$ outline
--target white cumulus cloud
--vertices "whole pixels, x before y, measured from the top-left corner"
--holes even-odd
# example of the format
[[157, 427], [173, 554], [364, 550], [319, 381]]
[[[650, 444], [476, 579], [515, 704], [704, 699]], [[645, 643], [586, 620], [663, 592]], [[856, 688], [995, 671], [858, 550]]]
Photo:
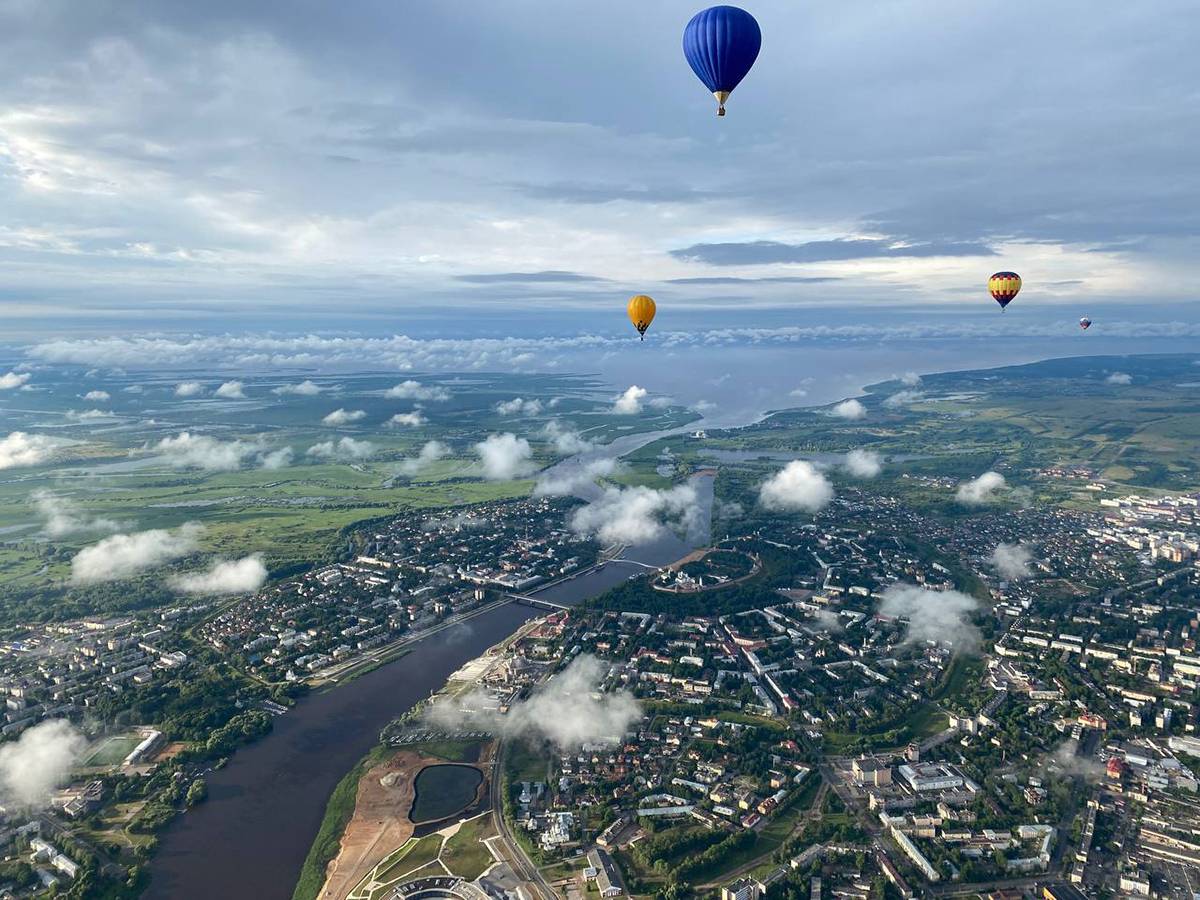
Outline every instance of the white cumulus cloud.
[[35, 510], [43, 522], [42, 532], [48, 537], [59, 538], [69, 535], [84, 532], [106, 532], [118, 530], [118, 523], [106, 518], [89, 516], [78, 504], [69, 498], [57, 495], [48, 490], [40, 489], [33, 492], [30, 497]]
[[406, 413], [399, 413], [392, 416], [385, 424], [390, 427], [419, 427], [428, 423], [428, 420], [420, 410], [416, 410]]
[[835, 417], [850, 420], [858, 420], [864, 418], [868, 412], [865, 407], [858, 399], [848, 399], [833, 406], [829, 414]]
[[411, 476], [418, 473], [433, 463], [448, 456], [451, 448], [439, 441], [433, 440], [425, 443], [416, 456], [404, 460], [398, 465], [397, 470], [400, 474]]
[[29, 381], [31, 377], [29, 373], [10, 372], [0, 376], [0, 390], [9, 390], [22, 387]]
[[642, 402], [649, 392], [645, 389], [636, 385], [632, 385], [627, 389], [616, 399], [612, 408], [612, 413], [620, 415], [634, 415], [642, 412]]
[[432, 706], [428, 718], [435, 727], [457, 730], [461, 728], [482, 729], [514, 738], [548, 740], [564, 751], [586, 744], [617, 744], [642, 716], [642, 708], [632, 694], [624, 690], [601, 692], [599, 689], [609, 665], [589, 654], [581, 654], [528, 698], [515, 703], [505, 716], [488, 710], [487, 698], [480, 691]]
[[701, 514], [696, 489], [690, 484], [682, 484], [667, 490], [657, 490], [642, 486], [625, 488], [607, 487], [600, 498], [576, 510], [569, 519], [569, 526], [576, 534], [598, 538], [603, 544], [643, 544], [665, 535], [670, 529], [694, 538], [700, 526]]
[[98, 390], [91, 390], [83, 395], [83, 399], [93, 402], [106, 402], [111, 399], [111, 395], [106, 391], [96, 389]]
[[272, 393], [280, 395], [316, 396], [324, 390], [321, 386], [310, 380], [305, 380], [297, 384], [293, 384], [283, 385], [273, 389]]
[[415, 380], [406, 380], [385, 391], [384, 396], [390, 399], [404, 399], [426, 401], [441, 402], [449, 400], [451, 396], [450, 392], [443, 387], [423, 385]]
[[335, 460], [353, 461], [367, 459], [374, 453], [375, 445], [368, 441], [361, 441], [348, 437], [343, 437], [339, 440], [332, 440], [316, 444], [308, 449], [307, 454], [315, 458]]
[[803, 460], [794, 460], [761, 484], [759, 490], [759, 501], [768, 510], [783, 511], [799, 511], [816, 512], [824, 508], [834, 498], [834, 490], [824, 475], [812, 464]]
[[114, 535], [81, 549], [72, 560], [72, 581], [78, 584], [92, 583], [123, 579], [187, 555], [197, 549], [204, 526], [189, 521], [176, 530], [158, 529]]
[[0, 745], [0, 805], [10, 808], [41, 808], [48, 805], [51, 794], [68, 779], [71, 771], [81, 757], [88, 742], [66, 719], [49, 719], [26, 730], [15, 740]]
[[560, 471], [551, 471], [538, 480], [533, 492], [534, 496], [569, 496], [575, 494], [593, 484], [600, 478], [610, 475], [619, 468], [618, 460], [611, 458], [600, 458], [581, 465], [567, 468], [557, 467]]
[[542, 402], [537, 399], [526, 399], [517, 397], [510, 400], [497, 403], [495, 409], [502, 416], [536, 416], [542, 412]]
[[489, 480], [509, 480], [531, 474], [534, 469], [532, 462], [532, 449], [527, 439], [517, 437], [511, 433], [489, 435], [485, 440], [475, 444], [474, 448], [480, 459], [484, 476]]
[[177, 397], [186, 398], [194, 397], [202, 395], [204, 391], [204, 385], [197, 381], [189, 381], [178, 383], [175, 387], [174, 393]]
[[1028, 577], [1032, 574], [1031, 564], [1032, 558], [1032, 551], [1027, 547], [1020, 544], [1001, 543], [996, 546], [990, 558], [990, 563], [999, 575], [1006, 579], [1013, 580]]
[[977, 648], [980, 641], [980, 633], [971, 621], [971, 616], [980, 606], [975, 597], [954, 590], [936, 591], [910, 584], [896, 583], [886, 589], [880, 602], [879, 613], [884, 616], [908, 619], [908, 626], [905, 641], [909, 643], [935, 643], [969, 652]]
[[223, 383], [215, 390], [215, 396], [226, 399], [245, 399], [244, 386], [243, 382], [236, 380], [231, 380]]
[[347, 410], [343, 408], [338, 408], [323, 417], [322, 423], [328, 426], [340, 426], [359, 421], [366, 417], [366, 412], [362, 410]]
[[546, 423], [542, 430], [543, 437], [552, 444], [556, 452], [563, 455], [570, 455], [587, 451], [593, 449], [593, 443], [584, 438], [579, 432], [569, 425], [563, 425], [558, 419], [552, 419]]
[[56, 452], [73, 442], [64, 439], [16, 431], [0, 439], [0, 469], [22, 466], [35, 466], [52, 459]]
[[208, 436], [184, 431], [175, 436], [162, 439], [153, 449], [162, 455], [171, 467], [183, 469], [193, 468], [208, 471], [235, 471], [263, 449], [260, 444], [240, 440], [224, 441]]
[[203, 595], [223, 595], [251, 593], [262, 587], [269, 574], [259, 555], [252, 555], [238, 560], [216, 560], [206, 569], [174, 576], [169, 582], [172, 588], [183, 593]]
[[879, 454], [869, 450], [855, 449], [848, 452], [843, 463], [843, 467], [848, 473], [857, 478], [870, 479], [877, 477], [882, 472], [882, 462]]
[[981, 505], [991, 502], [995, 497], [996, 492], [1004, 488], [1006, 484], [1004, 476], [994, 471], [988, 471], [974, 479], [961, 483], [958, 487], [956, 494], [956, 501], [968, 505]]
[[1132, 381], [1132, 376], [1126, 373], [1118, 372], [1113, 372], [1107, 377], [1106, 382], [1110, 384], [1119, 385], [1129, 385]]
[[899, 408], [919, 401], [924, 398], [924, 393], [920, 391], [908, 389], [910, 390], [903, 390], [889, 396], [883, 401], [883, 405], [888, 408]]

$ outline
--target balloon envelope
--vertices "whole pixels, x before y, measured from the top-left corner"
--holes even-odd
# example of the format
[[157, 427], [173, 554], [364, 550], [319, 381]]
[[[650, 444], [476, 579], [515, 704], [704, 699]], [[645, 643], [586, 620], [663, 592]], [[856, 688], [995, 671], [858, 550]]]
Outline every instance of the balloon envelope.
[[1017, 272], [996, 272], [989, 278], [988, 289], [992, 296], [1003, 309], [1015, 298], [1021, 289], [1022, 281]]
[[1092, 323], [1090, 319], [1086, 317], [1082, 317], [1080, 320], [1080, 326], [1083, 330], [1087, 330], [1091, 325]]
[[724, 115], [724, 102], [751, 69], [761, 49], [761, 31], [757, 22], [751, 14], [737, 7], [723, 5], [709, 8], [697, 13], [688, 23], [683, 34], [683, 49], [685, 57], [695, 74], [718, 99], [718, 115]]
[[656, 306], [653, 299], [646, 295], [640, 294], [632, 297], [628, 302], [627, 313], [636, 330], [643, 336], [656, 315]]

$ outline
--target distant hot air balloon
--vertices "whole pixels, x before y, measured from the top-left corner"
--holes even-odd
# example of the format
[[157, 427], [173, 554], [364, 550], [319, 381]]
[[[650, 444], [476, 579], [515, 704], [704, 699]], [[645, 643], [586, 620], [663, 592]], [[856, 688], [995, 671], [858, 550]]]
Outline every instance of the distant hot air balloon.
[[632, 297], [628, 302], [627, 311], [629, 318], [644, 341], [644, 335], [655, 317], [656, 311], [655, 302], [647, 295], [639, 294]]
[[725, 116], [724, 102], [753, 66], [761, 48], [761, 33], [758, 23], [751, 14], [737, 7], [722, 5], [708, 8], [698, 13], [688, 22], [683, 35], [683, 48], [686, 59], [697, 76], [714, 95], [718, 103], [718, 116]]
[[1081, 329], [1086, 330], [1090, 327], [1092, 323], [1090, 319], [1086, 316], [1081, 318], [1079, 322]]
[[1016, 297], [1022, 286], [1022, 279], [1017, 273], [1005, 271], [996, 273], [991, 276], [988, 283], [988, 289], [992, 296], [999, 304], [1003, 311], [1012, 300]]

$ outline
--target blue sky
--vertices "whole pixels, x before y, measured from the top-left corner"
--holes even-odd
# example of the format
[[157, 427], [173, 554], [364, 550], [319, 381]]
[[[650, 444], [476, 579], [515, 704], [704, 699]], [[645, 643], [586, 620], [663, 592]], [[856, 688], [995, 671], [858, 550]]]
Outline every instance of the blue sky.
[[1041, 0], [759, 2], [746, 4], [764, 28], [763, 54], [721, 118], [681, 57], [680, 33], [695, 3], [508, 0], [504, 3], [326, 2], [78, 2], [0, 0], [0, 318], [6, 335], [20, 339], [137, 330], [321, 329], [483, 321], [516, 330], [544, 328], [528, 310], [547, 309], [576, 331], [638, 289], [707, 321], [778, 322], [780, 310], [806, 321], [859, 321], [881, 307], [898, 316], [990, 304], [982, 285], [991, 270], [1013, 268], [1026, 276], [1026, 304], [1135, 318], [1142, 307], [1164, 322], [1190, 317], [1200, 221], [1200, 61], [1192, 45], [1200, 23], [1194, 0], [1143, 5]]

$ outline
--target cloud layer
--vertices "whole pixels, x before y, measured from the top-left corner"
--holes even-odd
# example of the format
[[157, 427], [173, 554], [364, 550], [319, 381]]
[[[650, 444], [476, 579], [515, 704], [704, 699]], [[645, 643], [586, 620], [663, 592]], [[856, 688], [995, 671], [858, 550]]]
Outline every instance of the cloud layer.
[[1011, 580], [1029, 577], [1032, 573], [1031, 565], [1032, 553], [1028, 547], [1020, 544], [1001, 543], [996, 546], [990, 558], [990, 564], [1001, 577]]
[[606, 545], [619, 544], [636, 545], [648, 543], [672, 531], [691, 538], [700, 537], [701, 512], [695, 487], [684, 483], [667, 490], [657, 490], [642, 486], [624, 488], [608, 486], [599, 498], [573, 512], [569, 520], [570, 529], [583, 536], [594, 537]]

